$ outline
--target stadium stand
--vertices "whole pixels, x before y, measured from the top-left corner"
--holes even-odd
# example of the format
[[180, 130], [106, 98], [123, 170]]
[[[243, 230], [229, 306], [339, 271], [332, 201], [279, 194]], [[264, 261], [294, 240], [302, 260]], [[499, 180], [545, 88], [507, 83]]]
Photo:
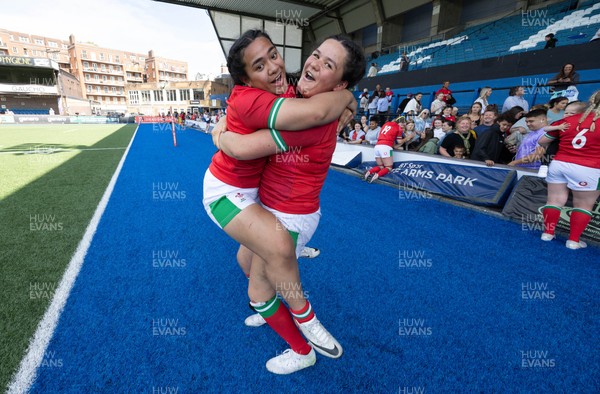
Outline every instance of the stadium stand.
[[[569, 10], [569, 1], [549, 6], [545, 8], [518, 12], [497, 20], [479, 25], [470, 27], [453, 37], [445, 40], [440, 40], [414, 47], [411, 51], [407, 51], [407, 55], [411, 59], [410, 70], [415, 70], [496, 57], [544, 48], [545, 43], [544, 36], [550, 32], [558, 35], [558, 46], [582, 44], [588, 42], [600, 26], [600, 2], [578, 10]], [[377, 62], [381, 66], [378, 75], [398, 72], [400, 65], [400, 53], [395, 52], [378, 57]]]

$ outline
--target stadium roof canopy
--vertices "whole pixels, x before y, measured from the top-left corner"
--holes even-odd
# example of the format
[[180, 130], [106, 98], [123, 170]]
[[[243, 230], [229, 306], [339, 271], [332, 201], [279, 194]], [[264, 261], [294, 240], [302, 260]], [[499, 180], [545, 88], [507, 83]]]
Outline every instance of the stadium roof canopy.
[[303, 48], [307, 57], [312, 43], [333, 34], [346, 34], [355, 32], [368, 26], [382, 26], [386, 22], [412, 9], [433, 2], [431, 0], [266, 0], [153, 0], [161, 2], [207, 10], [224, 53], [226, 55], [233, 42], [245, 31], [252, 28], [258, 28], [267, 31], [285, 59], [286, 68], [291, 71], [300, 70]]

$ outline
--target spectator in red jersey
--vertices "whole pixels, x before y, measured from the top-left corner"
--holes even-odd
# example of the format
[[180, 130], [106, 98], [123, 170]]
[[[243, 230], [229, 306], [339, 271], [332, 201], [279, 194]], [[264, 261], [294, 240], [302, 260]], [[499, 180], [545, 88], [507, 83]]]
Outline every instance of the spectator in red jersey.
[[442, 120], [449, 120], [453, 122], [456, 122], [456, 116], [452, 114], [453, 108], [451, 107], [446, 107], [442, 110], [442, 114], [441, 116]]
[[[349, 136], [347, 142], [349, 144], [361, 144], [365, 141], [365, 137], [366, 133], [362, 130], [361, 125], [360, 123], [356, 123], [353, 130], [349, 133]], [[373, 120], [371, 120], [371, 123], [377, 123]]]
[[443, 97], [443, 101], [445, 102], [447, 106], [452, 106], [456, 101], [452, 95], [452, 91], [449, 89], [450, 83], [450, 81], [445, 81], [443, 84], [442, 88], [440, 89], [436, 92], [436, 96], [438, 96], [441, 92], [444, 96]]

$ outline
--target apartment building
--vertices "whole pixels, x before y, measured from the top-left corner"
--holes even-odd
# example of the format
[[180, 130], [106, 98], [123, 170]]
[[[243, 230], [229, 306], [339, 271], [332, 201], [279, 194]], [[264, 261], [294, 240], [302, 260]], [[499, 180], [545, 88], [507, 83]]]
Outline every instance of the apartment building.
[[124, 86], [130, 84], [147, 82], [168, 83], [188, 80], [188, 66], [186, 62], [155, 56], [152, 50], [147, 53], [137, 53], [100, 47], [92, 42], [78, 42], [72, 34], [67, 42], [63, 40], [0, 29], [0, 55], [31, 57], [43, 57], [51, 59], [57, 62], [61, 70], [74, 76], [78, 81], [81, 95], [93, 105], [94, 109], [100, 109], [102, 113], [113, 112], [125, 113], [127, 109], [127, 103]]

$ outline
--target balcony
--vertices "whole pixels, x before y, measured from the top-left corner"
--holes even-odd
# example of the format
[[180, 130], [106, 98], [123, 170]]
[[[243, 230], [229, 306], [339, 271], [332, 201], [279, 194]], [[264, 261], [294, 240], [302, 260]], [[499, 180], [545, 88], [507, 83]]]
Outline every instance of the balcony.
[[84, 66], [83, 71], [84, 72], [98, 74], [115, 75], [124, 76], [123, 71], [118, 71], [114, 70], [110, 71], [109, 69], [101, 70], [103, 69], [85, 68]]

